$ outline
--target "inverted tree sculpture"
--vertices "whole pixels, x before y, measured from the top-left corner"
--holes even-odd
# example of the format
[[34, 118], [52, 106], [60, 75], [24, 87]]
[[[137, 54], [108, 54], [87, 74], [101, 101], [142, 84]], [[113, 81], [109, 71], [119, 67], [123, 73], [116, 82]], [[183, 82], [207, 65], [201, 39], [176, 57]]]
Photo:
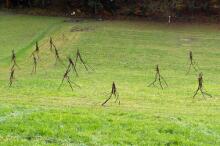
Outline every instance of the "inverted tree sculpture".
[[119, 92], [118, 94], [117, 89], [115, 84], [113, 81], [112, 88], [111, 92], [109, 96], [102, 104], [103, 107], [112, 97], [113, 96], [115, 96], [116, 100], [115, 99], [115, 103], [119, 102], [118, 103], [120, 106]]
[[37, 64], [38, 62], [36, 57], [33, 53], [32, 57], [33, 55], [33, 66], [31, 74], [35, 74], [37, 70]]
[[71, 82], [69, 75], [70, 71], [70, 68], [68, 68], [64, 74], [63, 77], [62, 81], [58, 89], [60, 89], [63, 84], [64, 80], [66, 80], [67, 81], [69, 85], [73, 92], [73, 90], [72, 83], [74, 83], [73, 84], [79, 88], [81, 87], [75, 83], [74, 82]]
[[[199, 70], [197, 68], [198, 68], [198, 66], [195, 60], [194, 60], [192, 51], [189, 52], [189, 63], [190, 63], [188, 70], [186, 74], [189, 74], [189, 72], [190, 72], [191, 68], [193, 67], [196, 72]], [[197, 67], [197, 68], [196, 67]]]
[[12, 51], [11, 62], [13, 63], [10, 70], [10, 74], [9, 83], [9, 87], [11, 87], [15, 78], [14, 77], [15, 67], [16, 65], [19, 69], [19, 65], [18, 67], [16, 60], [16, 55], [13, 49]]
[[157, 81], [158, 79], [159, 82], [159, 86], [160, 84], [161, 89], [164, 89], [162, 82], [163, 81], [168, 88], [168, 85], [164, 78], [160, 73], [159, 65], [156, 65], [156, 72], [154, 81], [150, 84], [147, 86], [149, 87], [153, 86], [151, 85], [155, 86], [155, 84]]
[[13, 63], [11, 69], [11, 70], [14, 69], [14, 68], [16, 65], [19, 69], [19, 65], [18, 67], [16, 60], [16, 55], [14, 51], [15, 50], [12, 50], [11, 63]]
[[55, 56], [56, 62], [55, 60], [55, 64], [56, 66], [57, 62], [59, 62], [63, 65], [64, 65], [59, 55], [58, 49], [54, 46]]
[[52, 52], [53, 51], [53, 47], [56, 45], [54, 45], [52, 37], [50, 37], [50, 42], [49, 40], [50, 46], [50, 51]]
[[32, 53], [32, 55], [36, 55], [38, 58], [39, 60], [39, 50], [40, 52], [38, 42], [36, 42], [35, 47], [35, 49]]
[[204, 98], [206, 94], [207, 96], [211, 97], [213, 96], [204, 91], [203, 86], [203, 75], [204, 74], [200, 73], [198, 79], [198, 86], [197, 90], [196, 90], [194, 95], [193, 98], [195, 98], [195, 97], [198, 93], [199, 90], [203, 96]]
[[67, 70], [70, 69], [74, 70], [72, 71], [76, 73], [76, 76], [78, 76], [78, 73], [76, 69], [74, 61], [71, 59], [71, 57], [68, 58], [69, 64], [67, 68]]
[[88, 70], [89, 72], [89, 68], [93, 70], [93, 68], [88, 65], [83, 59], [79, 50], [77, 49], [76, 59], [75, 63], [75, 67], [76, 65], [78, 60], [83, 64], [87, 72]]
[[16, 69], [12, 68], [10, 74], [9, 83], [9, 87], [11, 87], [15, 78], [14, 76], [15, 70]]

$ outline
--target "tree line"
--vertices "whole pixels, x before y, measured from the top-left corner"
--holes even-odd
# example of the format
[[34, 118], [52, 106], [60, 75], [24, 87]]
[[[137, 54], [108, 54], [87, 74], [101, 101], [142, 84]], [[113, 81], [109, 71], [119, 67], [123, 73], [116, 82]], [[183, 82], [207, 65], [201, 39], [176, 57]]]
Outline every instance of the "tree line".
[[207, 16], [214, 15], [220, 15], [220, 0], [0, 0], [0, 4], [5, 7], [10, 8], [40, 8], [45, 9], [54, 8], [50, 11], [59, 10], [65, 12], [70, 12], [75, 10], [79, 10], [76, 12], [83, 12], [89, 14], [99, 14], [104, 12], [110, 15], [123, 15], [146, 16], [162, 16], [173, 15], [177, 16], [188, 15], [209, 15]]

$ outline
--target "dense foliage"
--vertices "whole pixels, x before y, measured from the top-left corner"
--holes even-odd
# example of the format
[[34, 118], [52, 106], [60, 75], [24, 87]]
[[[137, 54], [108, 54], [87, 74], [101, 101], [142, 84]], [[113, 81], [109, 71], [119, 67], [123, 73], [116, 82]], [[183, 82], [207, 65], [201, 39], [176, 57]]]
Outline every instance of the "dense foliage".
[[175, 16], [188, 15], [215, 15], [219, 14], [220, 10], [220, 0], [0, 0], [1, 4], [9, 8], [34, 8], [34, 7], [47, 9], [52, 8], [56, 8], [56, 10], [60, 10], [63, 12], [70, 12], [76, 9], [78, 13], [97, 14], [105, 12], [105, 14], [114, 15], [118, 14], [123, 15], [147, 16], [175, 15]]

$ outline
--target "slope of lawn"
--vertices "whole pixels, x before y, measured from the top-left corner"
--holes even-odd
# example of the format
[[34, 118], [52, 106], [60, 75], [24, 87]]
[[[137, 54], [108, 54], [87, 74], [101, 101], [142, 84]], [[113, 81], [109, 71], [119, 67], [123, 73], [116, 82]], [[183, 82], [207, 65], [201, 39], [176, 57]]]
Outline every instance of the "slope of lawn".
[[[220, 145], [220, 103], [219, 99], [220, 79], [220, 27], [213, 24], [174, 24], [170, 25], [164, 24], [145, 22], [113, 21], [103, 21], [85, 20], [78, 22], [64, 22], [65, 18], [16, 15], [0, 12], [0, 19], [0, 145], [194, 145], [207, 146]], [[73, 92], [66, 82], [58, 89], [66, 68], [59, 62], [55, 65], [55, 54], [49, 50], [49, 36], [53, 38], [63, 63], [67, 66], [67, 57], [75, 57], [78, 48], [84, 59], [94, 70], [86, 71], [81, 63], [76, 65], [80, 76], [77, 77], [71, 72], [71, 80], [81, 86], [81, 88], [75, 87]], [[154, 79], [155, 67], [158, 63], [160, 67], [161, 73], [168, 83], [169, 87], [162, 90], [158, 87], [147, 87]], [[10, 89], [8, 83], [10, 68], [10, 55], [13, 48], [17, 54], [17, 62], [20, 68], [16, 68], [15, 73], [16, 80]], [[204, 87], [207, 92], [213, 95], [213, 98], [203, 97], [200, 93], [194, 100], [192, 97], [197, 87], [197, 77], [200, 71], [204, 73]], [[111, 90], [111, 83], [115, 81], [121, 102], [120, 106], [114, 103], [114, 97], [104, 107], [100, 106]], [[35, 47], [34, 42], [39, 40], [40, 50], [40, 57], [36, 75], [31, 75], [33, 64], [31, 54]], [[193, 51], [195, 59], [199, 67], [199, 72], [192, 70], [187, 76], [189, 50]]]

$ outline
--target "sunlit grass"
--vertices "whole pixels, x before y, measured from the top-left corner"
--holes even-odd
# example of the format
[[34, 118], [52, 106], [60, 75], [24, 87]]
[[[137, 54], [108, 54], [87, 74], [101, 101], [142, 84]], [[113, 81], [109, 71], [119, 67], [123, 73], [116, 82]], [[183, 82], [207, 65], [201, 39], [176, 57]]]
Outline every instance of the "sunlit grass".
[[[89, 20], [73, 23], [62, 22], [65, 18], [40, 17], [17, 15], [8, 15], [0, 14], [0, 88], [0, 144], [5, 145], [80, 145], [199, 145], [219, 145], [220, 133], [219, 84], [220, 78], [219, 73], [220, 55], [219, 42], [220, 38], [218, 26], [175, 24], [171, 25], [155, 23], [119, 21], [105, 21], [101, 22]], [[54, 39], [56, 45], [59, 50], [61, 58], [67, 66], [67, 56], [75, 57], [78, 48], [86, 62], [93, 67], [96, 71], [87, 72], [82, 65], [78, 65], [79, 77], [72, 75], [70, 79], [80, 85], [81, 89], [75, 87], [73, 93], [66, 82], [59, 91], [58, 89], [66, 68], [59, 64], [55, 65], [54, 53], [50, 53], [48, 40], [51, 35]], [[195, 59], [204, 75], [205, 88], [214, 98], [203, 98], [201, 94], [192, 100], [193, 94], [197, 87], [197, 74], [193, 71], [186, 77], [186, 72], [188, 67], [187, 60], [189, 50], [193, 51]], [[156, 64], [160, 64], [161, 72], [170, 86], [164, 90], [147, 86], [154, 78]], [[8, 88], [8, 82], [10, 66], [10, 54], [13, 47], [17, 53], [17, 62], [21, 68], [16, 70], [15, 75], [16, 79], [12, 88]], [[120, 95], [121, 105], [116, 105], [112, 99], [105, 107], [100, 107], [101, 103], [106, 99], [105, 95], [111, 91], [111, 83], [115, 81]], [[36, 76], [31, 74], [33, 62], [30, 56], [34, 48], [35, 40], [39, 41], [40, 47], [40, 58]], [[72, 27], [86, 28], [86, 31], [71, 32]]]

